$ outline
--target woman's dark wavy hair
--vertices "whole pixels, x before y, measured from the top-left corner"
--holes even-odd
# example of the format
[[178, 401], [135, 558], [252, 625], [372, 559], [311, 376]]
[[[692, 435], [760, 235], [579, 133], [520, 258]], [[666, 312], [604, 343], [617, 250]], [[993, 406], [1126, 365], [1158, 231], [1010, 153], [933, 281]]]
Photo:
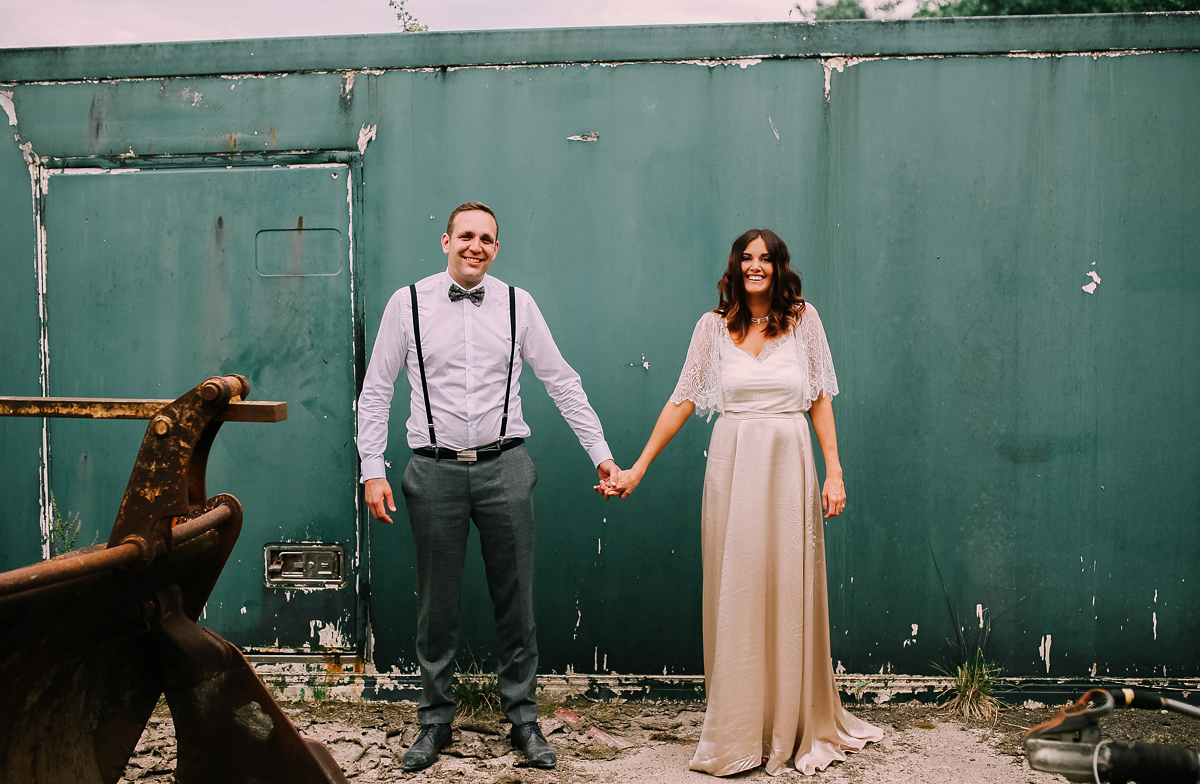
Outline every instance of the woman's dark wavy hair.
[[790, 266], [790, 256], [786, 245], [780, 237], [769, 229], [751, 229], [734, 240], [728, 259], [727, 269], [718, 283], [719, 304], [715, 312], [725, 317], [729, 332], [741, 340], [748, 332], [752, 315], [746, 301], [741, 255], [753, 240], [760, 238], [764, 241], [773, 270], [770, 293], [771, 297], [769, 317], [766, 327], [766, 338], [774, 338], [790, 329], [801, 317], [804, 307], [801, 278]]

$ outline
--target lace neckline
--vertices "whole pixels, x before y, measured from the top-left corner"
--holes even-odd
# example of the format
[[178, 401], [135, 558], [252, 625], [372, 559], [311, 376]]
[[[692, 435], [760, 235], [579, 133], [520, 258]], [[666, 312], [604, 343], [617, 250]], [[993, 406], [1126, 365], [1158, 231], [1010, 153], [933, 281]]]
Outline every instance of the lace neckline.
[[732, 337], [727, 327], [722, 330], [730, 347], [749, 358], [760, 364], [776, 352], [779, 347], [790, 337], [790, 331], [773, 338], [766, 340], [760, 352], [756, 355], [744, 350], [736, 345], [732, 340]]

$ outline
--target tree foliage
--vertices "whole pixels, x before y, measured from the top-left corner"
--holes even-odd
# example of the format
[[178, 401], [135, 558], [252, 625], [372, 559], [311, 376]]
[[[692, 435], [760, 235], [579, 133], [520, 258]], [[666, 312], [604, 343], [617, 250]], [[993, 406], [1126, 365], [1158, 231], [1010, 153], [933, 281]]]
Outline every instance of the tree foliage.
[[926, 0], [913, 17], [1003, 16], [1008, 15], [1046, 15], [1200, 10], [1200, 0]]
[[815, 14], [815, 19], [819, 21], [832, 20], [867, 19], [868, 15], [865, 9], [858, 0], [834, 0], [830, 2], [819, 0]]
[[401, 32], [409, 33], [414, 32], [424, 32], [429, 30], [428, 26], [421, 24], [417, 18], [407, 9], [407, 0], [389, 0], [389, 6], [397, 11], [396, 15], [401, 27]]

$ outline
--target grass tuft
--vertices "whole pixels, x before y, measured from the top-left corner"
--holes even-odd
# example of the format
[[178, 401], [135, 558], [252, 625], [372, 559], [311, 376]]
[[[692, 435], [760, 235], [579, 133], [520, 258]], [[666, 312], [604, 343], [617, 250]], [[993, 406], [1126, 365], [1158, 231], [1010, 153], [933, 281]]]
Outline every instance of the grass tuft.
[[76, 512], [68, 512], [67, 517], [63, 518], [58, 508], [53, 493], [50, 497], [52, 515], [50, 537], [51, 552], [53, 557], [62, 555], [75, 549], [76, 542], [80, 533], [82, 524], [80, 515]]
[[472, 657], [472, 662], [464, 669], [460, 669], [456, 676], [452, 694], [457, 705], [457, 712], [467, 718], [474, 718], [481, 715], [494, 714], [501, 712], [501, 701], [497, 675], [493, 672], [483, 670], [478, 661]]
[[947, 640], [953, 652], [953, 663], [948, 667], [935, 665], [939, 671], [952, 678], [952, 685], [946, 693], [951, 695], [943, 707], [965, 718], [987, 721], [995, 721], [1002, 703], [992, 694], [999, 682], [1001, 667], [987, 656], [986, 652], [992, 628], [992, 620], [987, 609], [983, 609], [978, 628], [973, 629], [969, 641], [959, 616], [952, 603], [943, 577], [931, 547], [931, 556], [941, 584], [955, 633], [955, 639]]
[[999, 666], [988, 660], [982, 648], [977, 648], [964, 661], [960, 662], [953, 673], [946, 673], [953, 676], [952, 695], [943, 707], [965, 718], [992, 722], [996, 719], [1001, 703], [993, 694], [1000, 671]]

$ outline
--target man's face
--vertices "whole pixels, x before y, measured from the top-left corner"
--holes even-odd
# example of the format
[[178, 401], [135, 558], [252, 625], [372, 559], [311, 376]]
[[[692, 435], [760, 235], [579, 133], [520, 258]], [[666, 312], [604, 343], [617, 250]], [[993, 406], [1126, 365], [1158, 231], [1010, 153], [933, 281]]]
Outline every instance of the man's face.
[[448, 256], [448, 271], [455, 282], [467, 290], [473, 288], [481, 282], [498, 250], [496, 221], [488, 213], [477, 210], [461, 212], [454, 218], [452, 234], [442, 234], [442, 249]]

